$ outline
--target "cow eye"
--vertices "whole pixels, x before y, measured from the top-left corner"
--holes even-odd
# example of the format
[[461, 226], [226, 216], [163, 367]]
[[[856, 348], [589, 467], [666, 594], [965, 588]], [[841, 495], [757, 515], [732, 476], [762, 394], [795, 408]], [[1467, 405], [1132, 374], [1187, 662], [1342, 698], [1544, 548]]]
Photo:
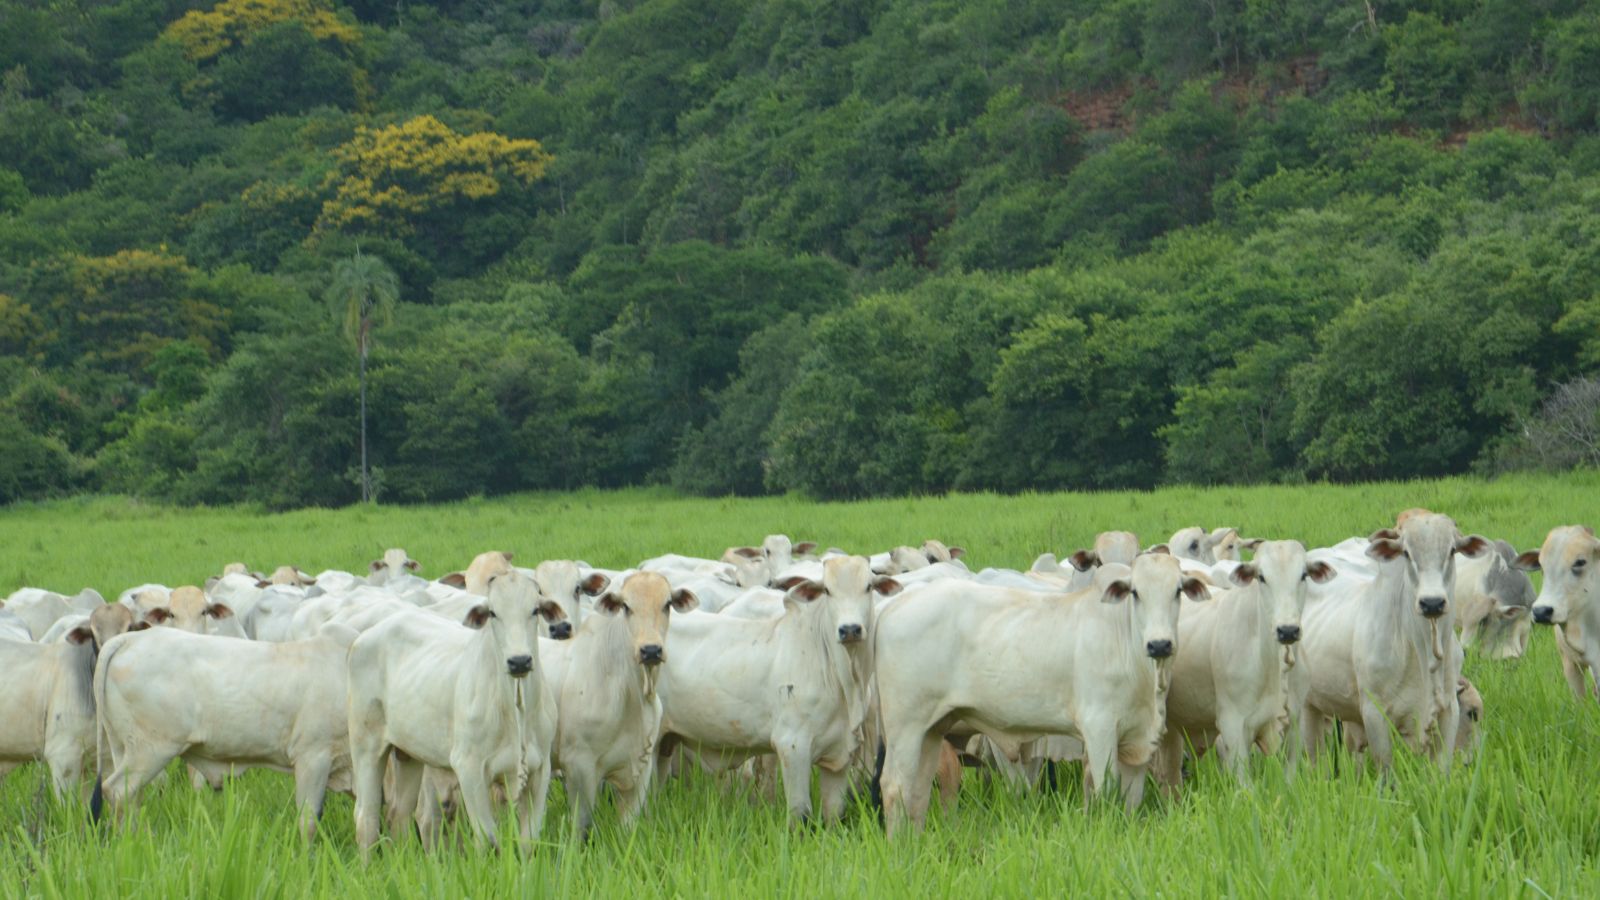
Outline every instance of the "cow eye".
[[1302, 574], [1301, 581], [1306, 581], [1309, 577], [1309, 572], [1303, 572]]
[[1264, 575], [1257, 573], [1256, 578], [1261, 584], [1266, 585], [1267, 581], [1264, 576]]
[[1137, 590], [1130, 591], [1130, 596], [1133, 600], [1137, 601], [1139, 598], [1139, 594]]
[[1191, 542], [1191, 549], [1198, 549], [1199, 545], [1199, 541]]

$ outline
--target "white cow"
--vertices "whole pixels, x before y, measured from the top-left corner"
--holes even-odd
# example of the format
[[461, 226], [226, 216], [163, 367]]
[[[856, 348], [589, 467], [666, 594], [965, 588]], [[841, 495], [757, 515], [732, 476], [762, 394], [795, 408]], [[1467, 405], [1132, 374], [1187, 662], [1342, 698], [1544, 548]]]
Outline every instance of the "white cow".
[[790, 813], [799, 820], [811, 814], [810, 768], [819, 765], [823, 817], [836, 820], [843, 812], [847, 769], [858, 750], [868, 702], [875, 592], [887, 596], [900, 588], [892, 578], [874, 576], [865, 557], [846, 557], [827, 560], [822, 582], [800, 581], [786, 590], [784, 615], [775, 619], [747, 619], [693, 612], [676, 619], [667, 637], [667, 654], [658, 685], [664, 708], [662, 749], [681, 742], [693, 748], [703, 760], [729, 765], [761, 752], [778, 754]]
[[[0, 639], [19, 641], [30, 641], [34, 639], [25, 621], [19, 616], [0, 607]], [[70, 616], [58, 621], [52, 628], [69, 619], [73, 620], [73, 628], [83, 623], [77, 618], [83, 614], [76, 616]], [[46, 637], [50, 637], [50, 632], [46, 631]], [[47, 642], [43, 637], [40, 642]]]
[[263, 591], [246, 615], [241, 617], [245, 635], [255, 640], [267, 642], [282, 642], [292, 640], [294, 616], [306, 601], [304, 589], [290, 586], [271, 586]]
[[62, 642], [45, 644], [0, 639], [0, 672], [4, 672], [5, 688], [0, 694], [0, 771], [34, 759], [46, 761], [51, 771], [53, 789], [58, 796], [81, 776], [85, 757], [95, 738], [95, 720], [92, 682], [97, 650], [133, 625], [133, 617], [124, 607], [104, 604], [91, 615], [88, 623], [72, 629]]
[[406, 551], [400, 548], [389, 548], [382, 557], [369, 563], [369, 572], [366, 583], [373, 586], [382, 586], [405, 575], [414, 575], [420, 568], [420, 564], [409, 556]]
[[639, 572], [625, 580], [618, 591], [604, 593], [596, 603], [596, 614], [587, 617], [570, 642], [541, 644], [540, 664], [558, 699], [559, 718], [554, 754], [555, 765], [563, 774], [565, 789], [573, 810], [573, 828], [581, 840], [589, 833], [596, 794], [602, 781], [610, 784], [616, 793], [621, 822], [628, 826], [643, 809], [652, 776], [662, 711], [656, 688], [658, 667], [665, 659], [671, 613], [693, 611], [696, 601], [691, 592], [672, 588], [660, 573]]
[[1532, 609], [1535, 623], [1555, 626], [1556, 643], [1561, 657], [1563, 673], [1572, 693], [1580, 701], [1591, 695], [1600, 695], [1596, 687], [1596, 672], [1600, 670], [1600, 603], [1593, 598], [1597, 588], [1595, 570], [1600, 567], [1600, 542], [1587, 526], [1561, 526], [1551, 530], [1539, 551], [1527, 551], [1516, 558], [1520, 568], [1543, 571], [1543, 584]]
[[813, 553], [817, 546], [815, 542], [807, 541], [792, 543], [790, 538], [783, 534], [771, 534], [763, 540], [761, 548], [772, 579], [778, 579], [787, 574], [796, 561], [796, 556], [806, 557]]
[[348, 789], [350, 776], [347, 731], [346, 650], [355, 633], [332, 625], [329, 634], [307, 641], [267, 644], [235, 638], [210, 637], [164, 628], [125, 636], [107, 644], [95, 674], [95, 699], [114, 769], [104, 783], [104, 798], [116, 809], [132, 798], [176, 757], [217, 778], [234, 766], [255, 766], [294, 773], [302, 833], [311, 839], [327, 788]]
[[209, 600], [201, 589], [195, 586], [180, 586], [172, 591], [166, 604], [152, 608], [143, 616], [143, 620], [153, 626], [162, 626], [197, 634], [245, 638], [245, 633], [238, 619], [227, 605]]
[[1085, 796], [1106, 790], [1114, 763], [1121, 777], [1125, 803], [1130, 809], [1142, 799], [1144, 773], [1161, 733], [1165, 712], [1164, 680], [1178, 641], [1179, 597], [1206, 598], [1205, 584], [1183, 575], [1175, 559], [1163, 553], [1137, 556], [1131, 569], [1110, 563], [1098, 572], [1106, 587], [1062, 596], [954, 582], [935, 583], [888, 606], [880, 620], [877, 643], [877, 685], [886, 747], [881, 782], [886, 827], [892, 836], [907, 817], [917, 829], [924, 822], [943, 735], [959, 722], [978, 730], [1015, 758], [1020, 743], [1053, 733], [1081, 737], [1086, 747]]
[[1330, 584], [1344, 589], [1308, 604], [1304, 617], [1300, 659], [1292, 677], [1293, 709], [1299, 720], [1302, 746], [1314, 758], [1320, 747], [1329, 718], [1363, 725], [1374, 758], [1385, 771], [1392, 763], [1391, 724], [1415, 751], [1430, 745], [1435, 762], [1449, 768], [1460, 711], [1456, 696], [1460, 653], [1452, 621], [1456, 555], [1475, 557], [1490, 550], [1490, 542], [1479, 536], [1461, 537], [1450, 517], [1425, 513], [1407, 518], [1399, 530], [1385, 529], [1372, 534], [1365, 553], [1377, 565], [1376, 577], [1370, 581], [1335, 579]]
[[1241, 781], [1247, 778], [1246, 758], [1252, 744], [1273, 753], [1281, 740], [1288, 697], [1283, 668], [1293, 663], [1293, 646], [1299, 641], [1308, 582], [1327, 582], [1336, 572], [1325, 562], [1307, 562], [1305, 547], [1295, 540], [1259, 543], [1253, 563], [1237, 565], [1231, 577], [1237, 589], [1215, 592], [1211, 602], [1185, 604], [1179, 620], [1179, 650], [1173, 663], [1171, 685], [1167, 698], [1167, 724], [1157, 769], [1162, 782], [1175, 787], [1181, 780], [1181, 758], [1185, 741], [1200, 750], [1214, 744], [1222, 760]]
[[565, 619], [558, 622], [543, 622], [544, 635], [554, 640], [563, 640], [573, 635], [581, 626], [585, 612], [585, 599], [601, 596], [611, 584], [610, 579], [603, 574], [594, 572], [584, 575], [575, 562], [566, 560], [545, 560], [530, 573], [542, 596], [555, 602], [561, 606]]
[[507, 795], [517, 799], [522, 839], [536, 838], [542, 822], [550, 775], [550, 753], [557, 722], [555, 700], [538, 667], [537, 615], [556, 621], [562, 616], [560, 605], [540, 595], [534, 580], [513, 572], [490, 578], [483, 602], [470, 612], [463, 627], [449, 625], [421, 611], [392, 616], [360, 635], [351, 647], [349, 725], [356, 800], [355, 817], [357, 841], [365, 853], [378, 839], [385, 759], [393, 748], [397, 790], [391, 801], [401, 810], [416, 808], [423, 766], [452, 770], [459, 781], [461, 797], [478, 835], [497, 847], [490, 784], [503, 780]]
[[21, 588], [11, 594], [0, 606], [22, 620], [34, 640], [39, 640], [58, 620], [72, 613], [88, 613], [104, 603], [103, 598], [92, 589], [86, 588], [73, 598], [55, 592], [37, 588]]
[[1480, 654], [1489, 659], [1520, 658], [1525, 651], [1532, 623], [1531, 614], [1535, 593], [1531, 580], [1525, 572], [1515, 567], [1517, 553], [1508, 542], [1496, 540], [1493, 551], [1474, 559], [1464, 559], [1458, 564], [1457, 585], [1458, 622], [1463, 644], [1477, 647]]
[[1223, 560], [1240, 561], [1240, 548], [1247, 548], [1259, 539], [1243, 539], [1234, 528], [1222, 527], [1215, 529], [1208, 534], [1203, 528], [1193, 526], [1176, 531], [1169, 540], [1167, 546], [1172, 554], [1182, 559], [1189, 559], [1204, 563], [1208, 566]]

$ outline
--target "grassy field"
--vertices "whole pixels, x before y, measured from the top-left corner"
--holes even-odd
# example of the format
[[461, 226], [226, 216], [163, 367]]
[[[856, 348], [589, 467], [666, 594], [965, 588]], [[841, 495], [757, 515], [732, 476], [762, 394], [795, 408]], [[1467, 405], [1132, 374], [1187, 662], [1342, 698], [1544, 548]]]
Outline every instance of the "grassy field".
[[[498, 896], [526, 893], [606, 896], [1033, 896], [1064, 892], [1077, 896], [1600, 896], [1600, 703], [1575, 704], [1562, 681], [1550, 633], [1539, 630], [1524, 661], [1493, 663], [1467, 655], [1466, 670], [1486, 699], [1485, 742], [1475, 764], [1443, 777], [1419, 760], [1405, 759], [1386, 785], [1332, 755], [1288, 786], [1276, 761], [1256, 759], [1254, 787], [1240, 790], [1207, 758], [1182, 799], [1150, 800], [1131, 818], [1110, 802], [1084, 812], [1075, 779], [1058, 795], [1022, 794], [968, 771], [958, 814], [935, 820], [923, 836], [887, 844], [868, 810], [835, 829], [791, 831], [781, 805], [756, 799], [739, 786], [701, 778], [663, 785], [637, 829], [619, 833], [605, 803], [593, 842], [580, 848], [564, 841], [569, 817], [557, 786], [542, 847], [528, 859], [467, 848], [428, 857], [412, 841], [388, 848], [364, 865], [353, 848], [350, 799], [331, 797], [315, 844], [305, 845], [295, 831], [287, 777], [253, 772], [218, 794], [195, 794], [181, 778], [151, 791], [136, 827], [108, 835], [88, 827], [81, 806], [51, 802], [43, 769], [27, 766], [0, 785], [0, 896], [72, 896]], [[1314, 547], [1380, 527], [1406, 506], [1421, 505], [1452, 514], [1463, 529], [1536, 548], [1551, 525], [1593, 522], [1600, 477], [1590, 474], [1556, 478], [1464, 479], [1351, 487], [1286, 487], [1004, 497], [976, 495], [829, 505], [793, 499], [696, 500], [650, 491], [541, 494], [437, 506], [264, 514], [234, 509], [178, 510], [111, 498], [12, 507], [0, 513], [0, 593], [26, 583], [72, 593], [87, 584], [109, 596], [137, 582], [196, 583], [236, 558], [256, 567], [361, 568], [388, 546], [404, 546], [430, 576], [461, 567], [481, 549], [514, 550], [520, 563], [567, 556], [616, 567], [665, 551], [712, 555], [775, 531], [863, 552], [934, 537], [968, 548], [972, 565], [1025, 568], [1039, 551], [1070, 552], [1107, 527], [1135, 530], [1147, 545], [1188, 524], [1233, 525], [1252, 535], [1299, 538]]]

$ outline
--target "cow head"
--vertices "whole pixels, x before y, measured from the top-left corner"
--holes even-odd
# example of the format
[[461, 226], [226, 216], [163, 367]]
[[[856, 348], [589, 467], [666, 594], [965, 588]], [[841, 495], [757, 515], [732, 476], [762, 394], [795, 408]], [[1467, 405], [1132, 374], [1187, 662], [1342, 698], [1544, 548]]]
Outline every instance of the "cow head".
[[536, 662], [538, 627], [535, 619], [541, 617], [550, 622], [564, 621], [565, 616], [559, 604], [543, 596], [534, 580], [518, 572], [512, 571], [488, 577], [483, 601], [469, 610], [463, 624], [471, 628], [487, 631], [498, 659], [503, 660], [508, 675], [515, 678], [525, 677], [533, 668]]
[[512, 553], [503, 551], [488, 551], [477, 555], [462, 575], [460, 586], [467, 592], [486, 597], [489, 581], [498, 576], [506, 575], [512, 572], [511, 562], [514, 557]]
[[775, 575], [791, 567], [793, 563], [794, 548], [789, 537], [783, 534], [773, 534], [768, 536], [762, 541], [761, 550], [768, 565], [769, 571]]
[[266, 581], [274, 585], [291, 585], [304, 587], [315, 584], [316, 579], [293, 566], [284, 565], [277, 568]]
[[153, 609], [145, 614], [145, 621], [152, 625], [161, 625], [196, 634], [212, 633], [214, 621], [232, 617], [232, 609], [224, 604], [210, 601], [201, 589], [195, 586], [182, 586], [173, 590], [166, 606]]
[[399, 575], [408, 572], [414, 574], [420, 569], [420, 564], [409, 556], [405, 550], [400, 548], [389, 548], [380, 559], [374, 560], [369, 564], [368, 584], [381, 585]]
[[1299, 541], [1263, 541], [1257, 544], [1254, 561], [1236, 566], [1229, 578], [1239, 586], [1257, 585], [1266, 602], [1273, 634], [1280, 644], [1294, 645], [1301, 638], [1301, 620], [1309, 582], [1325, 583], [1336, 575], [1335, 570], [1323, 561], [1307, 562], [1305, 549]]
[[821, 604], [820, 614], [826, 617], [821, 627], [832, 637], [850, 648], [870, 640], [877, 598], [896, 594], [902, 586], [891, 577], [874, 573], [867, 559], [859, 556], [832, 557], [824, 562], [822, 582], [797, 577], [780, 584], [786, 591], [784, 599], [787, 608]]
[[1436, 619], [1448, 613], [1449, 598], [1453, 595], [1455, 574], [1454, 558], [1456, 553], [1474, 558], [1492, 550], [1492, 546], [1487, 539], [1477, 535], [1462, 536], [1449, 516], [1409, 509], [1402, 517], [1402, 524], [1396, 529], [1383, 529], [1372, 534], [1366, 553], [1369, 557], [1383, 562], [1402, 561], [1409, 582], [1415, 593], [1418, 613], [1427, 619]]
[[605, 593], [596, 600], [596, 610], [604, 615], [624, 617], [637, 661], [648, 668], [656, 666], [666, 661], [666, 640], [671, 612], [687, 613], [698, 607], [698, 600], [692, 592], [683, 588], [674, 589], [659, 572], [635, 572], [624, 580], [620, 590]]
[[1126, 572], [1105, 582], [1101, 598], [1104, 603], [1129, 603], [1134, 632], [1141, 638], [1146, 655], [1158, 661], [1171, 657], [1177, 650], [1177, 624], [1181, 598], [1186, 595], [1193, 600], [1209, 600], [1209, 592], [1204, 581], [1183, 573], [1176, 558], [1168, 554], [1146, 553], [1136, 558]]
[[1265, 541], [1259, 538], [1243, 538], [1235, 528], [1223, 527], [1212, 531], [1209, 538], [1213, 548], [1213, 554], [1216, 561], [1238, 561], [1242, 559], [1241, 550], [1247, 549], [1252, 550]]
[[534, 579], [543, 595], [561, 606], [566, 616], [566, 621], [546, 624], [547, 636], [556, 640], [568, 639], [582, 623], [582, 596], [598, 597], [607, 589], [611, 580], [602, 573], [594, 572], [584, 576], [575, 562], [564, 560], [545, 560], [537, 566], [534, 573]]
[[1600, 542], [1589, 528], [1582, 526], [1561, 526], [1550, 530], [1539, 552], [1528, 551], [1517, 557], [1517, 565], [1524, 570], [1538, 570], [1544, 573], [1542, 588], [1531, 610], [1536, 624], [1562, 625], [1586, 609], [1595, 586], [1595, 570], [1600, 564]]
[[1470, 681], [1465, 678], [1458, 678], [1457, 699], [1460, 711], [1454, 749], [1462, 758], [1463, 763], [1467, 764], [1471, 763], [1480, 740], [1484, 705], [1481, 695]]
[[1093, 551], [1097, 565], [1112, 564], [1131, 565], [1140, 552], [1138, 538], [1134, 533], [1125, 531], [1108, 531], [1097, 534], [1093, 546]]
[[740, 587], [754, 587], [767, 585], [772, 575], [772, 571], [762, 550], [754, 547], [729, 547], [720, 558], [722, 562], [731, 566], [734, 571], [734, 583]]

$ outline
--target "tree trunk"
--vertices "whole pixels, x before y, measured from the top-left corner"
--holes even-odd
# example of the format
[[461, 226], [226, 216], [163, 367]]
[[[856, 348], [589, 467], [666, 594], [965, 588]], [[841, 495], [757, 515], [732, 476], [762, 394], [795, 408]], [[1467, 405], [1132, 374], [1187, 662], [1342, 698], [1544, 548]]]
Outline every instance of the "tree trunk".
[[362, 500], [363, 504], [371, 502], [371, 494], [367, 454], [367, 422], [365, 373], [366, 357], [366, 349], [363, 341], [359, 355], [360, 428], [360, 455]]

